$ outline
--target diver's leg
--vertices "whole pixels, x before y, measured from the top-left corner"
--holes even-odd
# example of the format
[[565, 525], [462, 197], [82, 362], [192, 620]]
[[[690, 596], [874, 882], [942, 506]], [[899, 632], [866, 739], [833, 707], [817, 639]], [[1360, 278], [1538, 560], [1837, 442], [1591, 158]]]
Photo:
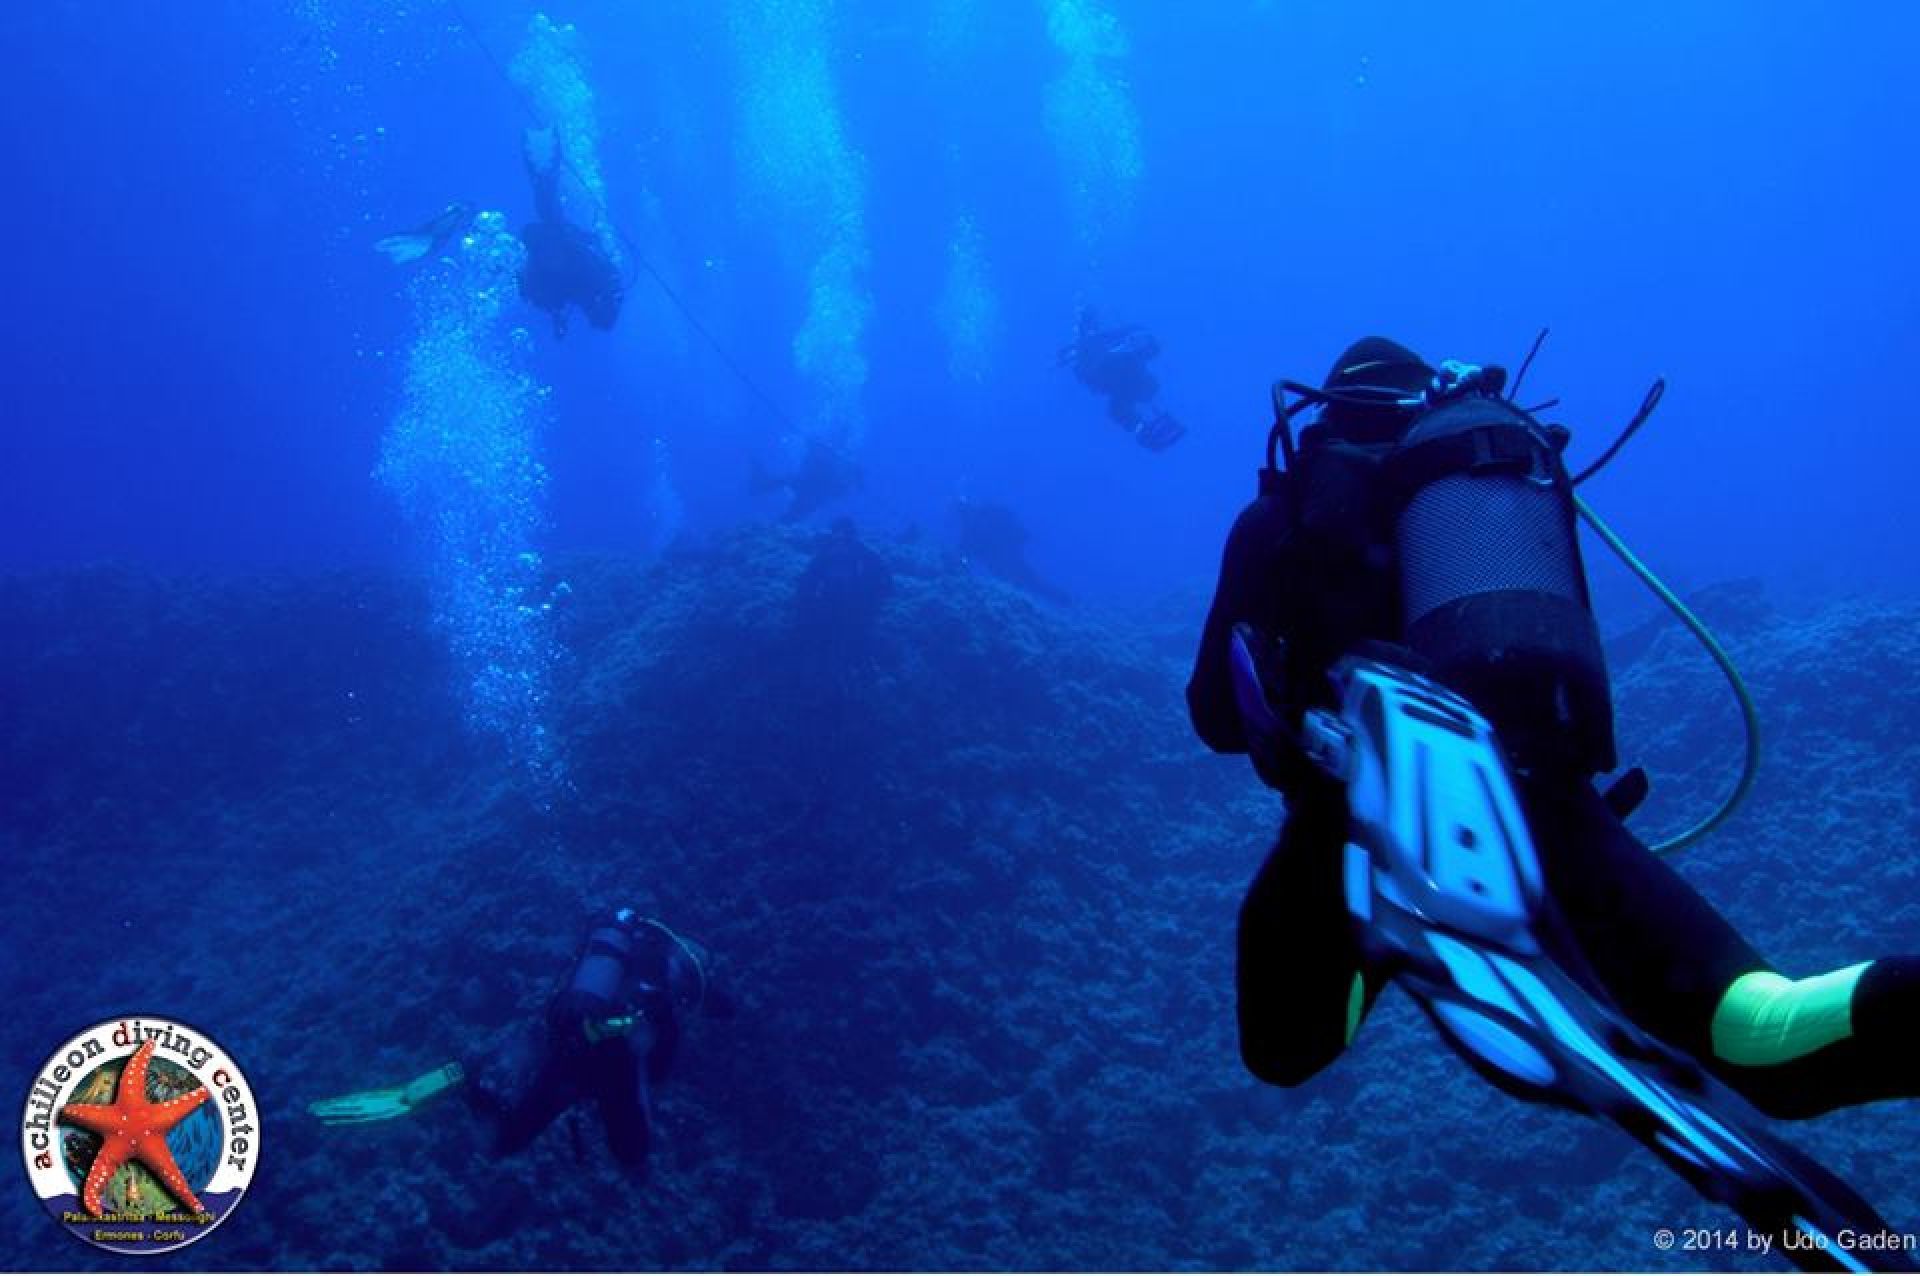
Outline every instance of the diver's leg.
[[646, 1080], [655, 1087], [664, 1082], [677, 1056], [681, 1037], [678, 1013], [668, 1007], [648, 1017], [651, 1030], [651, 1046], [646, 1050], [645, 1066]]
[[1528, 794], [1527, 801], [1549, 886], [1591, 967], [1609, 993], [1635, 1022], [1694, 1057], [1768, 1115], [1798, 1118], [1870, 1100], [1920, 1094], [1920, 1065], [1903, 1042], [1920, 1015], [1920, 958], [1891, 958], [1800, 981], [1788, 981], [1666, 861], [1639, 842], [1587, 784]]
[[605, 1052], [607, 1056], [596, 1068], [595, 1093], [613, 1156], [627, 1171], [645, 1177], [651, 1140], [651, 1109], [649, 1073], [645, 1060], [629, 1049]]
[[1591, 969], [1607, 993], [1634, 1022], [1675, 1047], [1705, 1062], [1711, 1054], [1710, 1025], [1714, 1009], [1728, 986], [1744, 972], [1767, 968], [1764, 958], [1664, 859], [1654, 854], [1627, 830], [1590, 784], [1578, 779], [1549, 784], [1523, 784], [1521, 791], [1549, 890]]
[[524, 1149], [579, 1096], [579, 1080], [575, 1056], [548, 1047], [534, 1076], [511, 1105], [480, 1086], [470, 1086], [467, 1091], [470, 1106], [493, 1127], [492, 1154], [497, 1157], [510, 1156]]
[[1239, 916], [1236, 974], [1237, 1010], [1241, 1055], [1246, 1067], [1264, 1082], [1287, 1086], [1299, 1085], [1330, 1063], [1344, 1048], [1381, 987], [1381, 979], [1363, 971], [1359, 945], [1345, 901], [1342, 868], [1347, 812], [1339, 789], [1316, 785], [1291, 806], [1282, 835], [1246, 894]]
[[1716, 1008], [1712, 1025], [1715, 1072], [1769, 1115], [1790, 1118], [1805, 1117], [1860, 1103], [1920, 1095], [1920, 1064], [1911, 1047], [1914, 1025], [1920, 1022], [1920, 957], [1904, 956], [1877, 960], [1795, 981], [1768, 970], [1750, 972], [1732, 983]]

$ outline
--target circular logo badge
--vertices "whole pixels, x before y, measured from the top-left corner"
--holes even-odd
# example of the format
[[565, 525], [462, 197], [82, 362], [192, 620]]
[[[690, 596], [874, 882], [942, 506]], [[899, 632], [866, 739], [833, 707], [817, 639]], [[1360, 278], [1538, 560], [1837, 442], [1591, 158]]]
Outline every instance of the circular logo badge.
[[95, 1246], [122, 1253], [155, 1253], [181, 1248], [203, 1238], [232, 1212], [252, 1179], [259, 1152], [258, 1111], [249, 1083], [231, 1057], [207, 1035], [176, 1020], [155, 1016], [130, 1016], [95, 1024], [57, 1048], [38, 1072], [28, 1094], [22, 1126], [22, 1147], [30, 1181], [49, 1213], [71, 1233]]

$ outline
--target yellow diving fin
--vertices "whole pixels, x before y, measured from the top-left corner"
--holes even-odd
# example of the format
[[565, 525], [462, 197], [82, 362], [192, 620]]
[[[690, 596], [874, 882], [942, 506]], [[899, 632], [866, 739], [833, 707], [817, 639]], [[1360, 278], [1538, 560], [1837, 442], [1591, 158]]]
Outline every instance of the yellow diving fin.
[[339, 1125], [384, 1121], [407, 1115], [424, 1102], [461, 1084], [466, 1077], [459, 1062], [451, 1062], [418, 1077], [402, 1086], [354, 1093], [313, 1102], [308, 1107], [309, 1112], [327, 1124]]

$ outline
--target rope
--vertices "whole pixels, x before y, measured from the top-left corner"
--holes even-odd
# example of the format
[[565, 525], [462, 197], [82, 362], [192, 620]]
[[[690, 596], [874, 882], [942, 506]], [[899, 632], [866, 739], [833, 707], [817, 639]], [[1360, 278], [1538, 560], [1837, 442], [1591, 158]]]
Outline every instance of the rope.
[[[771, 414], [787, 432], [807, 437], [773, 397], [746, 371], [719, 337], [703, 321], [657, 268], [648, 259], [633, 236], [616, 220], [602, 199], [600, 213], [630, 254], [640, 270], [650, 278], [689, 327], [704, 341], [732, 377]], [[448, 5], [470, 42], [503, 84], [536, 128], [550, 128], [503, 64], [496, 57], [465, 12], [459, 0], [448, 0]], [[592, 189], [567, 156], [564, 146], [555, 146], [556, 159], [584, 190]]]

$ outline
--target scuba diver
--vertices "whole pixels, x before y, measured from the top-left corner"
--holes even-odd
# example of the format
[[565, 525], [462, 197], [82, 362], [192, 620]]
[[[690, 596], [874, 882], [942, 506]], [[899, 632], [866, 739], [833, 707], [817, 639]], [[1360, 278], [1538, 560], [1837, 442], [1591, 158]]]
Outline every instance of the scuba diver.
[[954, 502], [953, 511], [959, 531], [958, 548], [963, 557], [1010, 584], [1055, 604], [1066, 605], [1072, 600], [1065, 591], [1041, 577], [1025, 556], [1029, 532], [1017, 514], [1006, 505], [963, 497]]
[[1157, 339], [1137, 326], [1102, 329], [1092, 308], [1083, 306], [1079, 313], [1075, 340], [1061, 348], [1056, 359], [1058, 366], [1071, 367], [1077, 379], [1092, 392], [1107, 399], [1109, 416], [1142, 446], [1155, 452], [1167, 449], [1184, 436], [1185, 428], [1156, 402], [1160, 383], [1146, 365], [1160, 353]]
[[[1611, 692], [1575, 535], [1576, 514], [1647, 575], [1573, 491], [1619, 449], [1570, 478], [1561, 457], [1570, 436], [1506, 397], [1504, 371], [1448, 362], [1437, 371], [1404, 345], [1370, 336], [1347, 348], [1321, 386], [1275, 385], [1275, 421], [1256, 496], [1233, 523], [1186, 695], [1194, 730], [1214, 752], [1248, 754], [1260, 779], [1285, 797], [1286, 822], [1244, 897], [1238, 924], [1236, 976], [1238, 1035], [1244, 1065], [1265, 1083], [1299, 1086], [1343, 1052], [1387, 981], [1399, 979], [1473, 1066], [1509, 1092], [1614, 1119], [1712, 1199], [1725, 1201], [1782, 1243], [1783, 1256], [1812, 1267], [1907, 1265], [1909, 1255], [1872, 1251], [1879, 1215], [1827, 1172], [1732, 1114], [1745, 1103], [1772, 1117], [1804, 1118], [1854, 1104], [1920, 1094], [1906, 1033], [1920, 1018], [1920, 957], [1889, 957], [1795, 980], [1784, 975], [1623, 822], [1647, 792], [1638, 768], [1603, 792], [1593, 782], [1616, 767]], [[1320, 412], [1295, 445], [1290, 418], [1310, 404]], [[1620, 443], [1646, 420], [1664, 387], [1658, 381]], [[1855, 1250], [1834, 1241], [1837, 1230], [1866, 1237]], [[1758, 747], [1750, 719], [1748, 785]]]
[[791, 473], [783, 475], [769, 472], [756, 461], [752, 467], [749, 487], [755, 495], [785, 490], [791, 497], [781, 517], [783, 522], [797, 522], [807, 518], [820, 509], [840, 501], [862, 485], [860, 468], [841, 450], [819, 438], [808, 438], [800, 461]]
[[624, 284], [617, 264], [599, 235], [568, 220], [562, 207], [558, 184], [562, 165], [556, 133], [550, 129], [528, 129], [523, 137], [523, 157], [533, 189], [537, 220], [525, 226], [520, 237], [527, 255], [519, 280], [522, 298], [551, 315], [556, 336], [566, 335], [569, 306], [578, 308], [596, 329], [611, 330], [624, 300]]
[[451, 1061], [402, 1086], [317, 1101], [308, 1110], [327, 1124], [358, 1124], [406, 1116], [430, 1099], [463, 1085], [468, 1106], [491, 1130], [490, 1155], [509, 1156], [525, 1148], [563, 1112], [586, 1098], [597, 1103], [615, 1159], [632, 1172], [645, 1175], [653, 1122], [653, 1091], [668, 1078], [688, 1019], [698, 1014], [725, 1018], [733, 1012], [730, 1000], [713, 983], [705, 954], [662, 922], [623, 907], [604, 916], [587, 934], [565, 978], [545, 1008], [541, 1060], [515, 1098], [507, 1098], [482, 1085], [469, 1064]]
[[[607, 331], [614, 326], [624, 299], [625, 288], [618, 265], [600, 236], [567, 220], [558, 188], [563, 161], [552, 129], [528, 129], [523, 138], [523, 157], [533, 190], [537, 219], [523, 229], [520, 238], [526, 256], [517, 282], [524, 301], [550, 314], [556, 336], [565, 337], [571, 308], [578, 308], [595, 328]], [[414, 230], [378, 239], [374, 247], [399, 266], [414, 263], [441, 251], [473, 223], [474, 209], [457, 201]]]
[[893, 585], [892, 573], [882, 556], [860, 539], [853, 519], [837, 518], [800, 576], [795, 589], [794, 608], [797, 629], [821, 640], [829, 637], [848, 648], [863, 646]]

